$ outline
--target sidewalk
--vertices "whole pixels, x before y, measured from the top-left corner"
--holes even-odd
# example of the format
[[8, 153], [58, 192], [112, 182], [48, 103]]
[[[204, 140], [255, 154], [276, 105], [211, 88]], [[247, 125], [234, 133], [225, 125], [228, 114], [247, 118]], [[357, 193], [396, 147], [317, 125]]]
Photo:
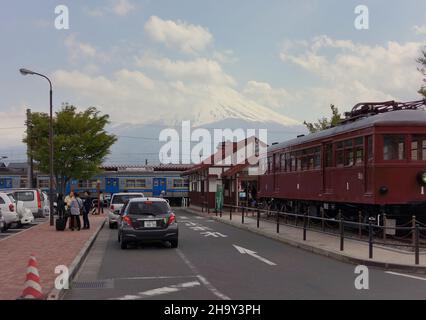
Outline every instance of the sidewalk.
[[0, 241], [0, 300], [13, 300], [19, 297], [24, 289], [24, 285], [27, 269], [27, 264], [31, 254], [34, 254], [37, 260], [43, 294], [46, 295], [54, 288], [54, 281], [57, 276], [54, 271], [56, 266], [61, 265], [65, 265], [69, 267], [75, 264], [76, 257], [82, 257], [81, 252], [84, 247], [85, 251], [89, 246], [89, 241], [93, 240], [95, 236], [103, 225], [105, 221], [105, 215], [99, 216], [89, 216], [91, 226], [91, 230], [71, 231], [57, 232], [54, 226], [50, 226], [48, 221]]
[[373, 250], [373, 259], [369, 259], [369, 248], [368, 243], [350, 239], [344, 239], [344, 252], [340, 251], [340, 237], [326, 234], [311, 230], [307, 230], [307, 240], [303, 242], [303, 229], [281, 224], [280, 231], [278, 235], [276, 223], [263, 220], [260, 220], [260, 228], [257, 228], [257, 222], [256, 217], [252, 217], [251, 213], [245, 217], [245, 222], [243, 225], [241, 214], [233, 212], [231, 222], [229, 212], [229, 210], [225, 211], [220, 219], [212, 210], [209, 215], [205, 212], [202, 212], [200, 207], [193, 206], [183, 209], [198, 215], [206, 216], [224, 223], [243, 229], [248, 230], [305, 250], [330, 257], [338, 260], [357, 264], [361, 264], [395, 270], [401, 270], [420, 273], [426, 273], [426, 257], [424, 253], [420, 253], [420, 264], [416, 266], [415, 261], [414, 253], [378, 245], [374, 245]]

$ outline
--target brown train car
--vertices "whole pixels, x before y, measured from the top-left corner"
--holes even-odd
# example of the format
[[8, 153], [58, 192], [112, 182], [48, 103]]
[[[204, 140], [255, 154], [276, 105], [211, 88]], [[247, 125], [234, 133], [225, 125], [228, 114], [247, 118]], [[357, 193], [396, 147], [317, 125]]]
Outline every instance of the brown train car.
[[346, 216], [357, 216], [360, 211], [367, 217], [385, 213], [401, 221], [407, 221], [414, 213], [419, 218], [426, 218], [426, 121], [425, 100], [404, 104], [393, 102], [357, 105], [341, 125], [269, 147], [265, 165], [265, 174], [259, 177], [259, 197], [272, 204], [275, 209], [297, 212], [305, 210], [312, 215], [318, 215], [321, 207], [325, 209], [329, 215], [337, 213], [340, 208]]

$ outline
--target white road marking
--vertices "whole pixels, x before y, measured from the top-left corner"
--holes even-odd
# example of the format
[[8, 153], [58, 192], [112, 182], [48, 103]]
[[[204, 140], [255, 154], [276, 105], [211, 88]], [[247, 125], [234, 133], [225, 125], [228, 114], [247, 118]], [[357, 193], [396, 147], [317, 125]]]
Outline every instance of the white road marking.
[[186, 220], [189, 218], [185, 216], [178, 216], [179, 219]]
[[207, 231], [212, 230], [211, 228], [203, 226], [197, 226], [193, 227], [190, 227], [191, 230], [198, 231]]
[[258, 255], [257, 254], [257, 253], [251, 250], [246, 249], [242, 247], [236, 245], [232, 245], [242, 254], [246, 254], [251, 256], [271, 266], [275, 266], [276, 265], [275, 263], [268, 260]]
[[222, 293], [217, 289], [203, 276], [199, 273], [197, 268], [190, 262], [180, 249], [175, 250], [180, 257], [196, 276], [205, 287], [213, 294], [219, 298], [223, 300], [230, 300], [230, 298], [224, 294]]
[[204, 236], [205, 237], [212, 237], [216, 238], [220, 237], [224, 238], [228, 237], [228, 236], [218, 232], [204, 232], [200, 234]]
[[198, 276], [192, 275], [189, 275], [185, 276], [154, 276], [136, 277], [129, 277], [115, 278], [111, 280], [115, 280], [124, 281], [129, 280], [152, 280], [171, 279], [180, 279], [191, 278], [195, 278]]
[[410, 275], [398, 273], [397, 272], [393, 272], [387, 271], [389, 272], [384, 272], [391, 275], [401, 276], [402, 277], [410, 278], [423, 281], [426, 281], [426, 278]]
[[145, 297], [150, 297], [167, 294], [180, 291], [180, 290], [194, 287], [199, 286], [202, 284], [198, 281], [191, 281], [193, 282], [188, 282], [175, 285], [168, 286], [154, 289], [138, 293], [137, 295], [127, 295], [117, 299], [118, 300], [133, 300], [142, 299]]

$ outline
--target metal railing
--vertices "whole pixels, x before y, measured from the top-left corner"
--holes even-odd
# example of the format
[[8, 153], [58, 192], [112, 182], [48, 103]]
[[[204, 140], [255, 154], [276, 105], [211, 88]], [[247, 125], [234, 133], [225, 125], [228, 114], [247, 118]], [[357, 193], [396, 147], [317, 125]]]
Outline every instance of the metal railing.
[[[345, 251], [345, 240], [349, 239], [368, 243], [368, 255], [369, 259], [373, 259], [374, 253], [374, 245], [379, 245], [386, 248], [399, 247], [403, 247], [407, 248], [414, 253], [414, 261], [416, 265], [420, 265], [420, 249], [426, 249], [426, 243], [423, 245], [420, 240], [423, 231], [426, 239], [426, 224], [419, 222], [414, 215], [410, 222], [401, 226], [390, 226], [386, 225], [386, 215], [383, 216], [384, 226], [375, 224], [370, 219], [367, 223], [363, 221], [361, 212], [359, 213], [357, 222], [344, 219], [340, 210], [337, 217], [331, 218], [326, 216], [324, 210], [321, 210], [321, 216], [316, 216], [308, 215], [305, 211], [303, 214], [291, 213], [255, 207], [228, 205], [224, 205], [221, 211], [216, 210], [212, 211], [216, 216], [222, 217], [225, 213], [229, 214], [229, 219], [232, 221], [235, 217], [234, 212], [241, 212], [241, 223], [245, 225], [246, 219], [249, 215], [256, 220], [256, 227], [260, 228], [261, 221], [265, 221], [276, 224], [276, 233], [280, 234], [280, 226], [285, 225], [301, 229], [303, 242], [307, 240], [307, 231], [312, 231], [335, 236], [340, 240], [340, 251]], [[404, 233], [403, 237], [393, 237], [386, 232], [393, 230], [395, 234]], [[207, 208], [207, 204], [203, 203], [202, 211], [211, 214], [210, 209]], [[406, 240], [410, 238], [409, 242], [402, 240]]]

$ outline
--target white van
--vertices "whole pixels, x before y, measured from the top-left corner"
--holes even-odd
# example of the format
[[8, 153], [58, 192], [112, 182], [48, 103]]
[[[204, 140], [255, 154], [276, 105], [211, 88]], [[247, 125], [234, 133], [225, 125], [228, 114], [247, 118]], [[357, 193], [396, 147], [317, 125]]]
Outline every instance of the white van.
[[44, 218], [44, 197], [42, 191], [39, 189], [13, 189], [8, 192], [12, 193], [16, 201], [21, 201], [24, 203], [24, 207], [29, 209], [35, 218]]
[[113, 228], [118, 225], [119, 215], [120, 212], [125, 203], [127, 203], [130, 199], [137, 198], [142, 198], [144, 197], [143, 193], [133, 193], [127, 192], [129, 193], [117, 193], [112, 195], [110, 205], [110, 210], [108, 214], [109, 228]]

